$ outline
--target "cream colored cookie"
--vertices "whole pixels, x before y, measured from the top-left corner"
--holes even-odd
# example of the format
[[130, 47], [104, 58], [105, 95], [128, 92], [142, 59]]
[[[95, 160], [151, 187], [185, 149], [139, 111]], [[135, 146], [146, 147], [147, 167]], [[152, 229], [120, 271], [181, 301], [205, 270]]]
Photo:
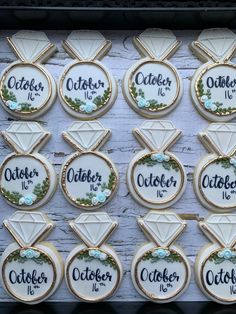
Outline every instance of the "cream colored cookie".
[[118, 173], [114, 164], [110, 159], [98, 150], [104, 143], [110, 135], [111, 133], [109, 129], [105, 129], [99, 121], [87, 121], [85, 122], [74, 122], [68, 130], [63, 133], [63, 138], [67, 141], [76, 149], [75, 153], [67, 157], [62, 166], [60, 174], [60, 185], [63, 193], [67, 200], [73, 205], [81, 209], [92, 210], [99, 208], [111, 200], [115, 193], [118, 187]]
[[80, 244], [73, 249], [68, 256], [65, 263], [65, 271], [66, 281], [68, 288], [75, 296], [84, 301], [89, 302], [96, 302], [104, 300], [111, 297], [116, 291], [120, 285], [123, 274], [122, 266], [117, 255], [111, 246], [103, 243], [111, 234], [117, 225], [105, 212], [101, 212], [97, 213], [83, 213], [75, 220], [69, 224], [85, 244]]
[[61, 74], [58, 81], [58, 94], [63, 107], [68, 113], [77, 118], [84, 120], [90, 120], [99, 117], [107, 112], [114, 103], [117, 96], [117, 84], [111, 72], [99, 61], [111, 48], [111, 42], [105, 39], [103, 35], [97, 31], [79, 30], [81, 31], [73, 31], [63, 43], [63, 47], [74, 60], [67, 65]]
[[35, 122], [20, 122], [14, 121], [2, 134], [5, 140], [14, 151], [4, 159], [0, 167], [0, 193], [11, 206], [21, 209], [30, 210], [37, 208], [48, 202], [56, 190], [57, 184], [57, 179], [55, 171], [51, 163], [42, 155], [37, 152], [46, 142], [50, 137], [50, 133], [45, 131], [39, 123]]
[[183, 165], [175, 155], [169, 152], [169, 148], [176, 142], [181, 135], [181, 131], [176, 129], [173, 125], [171, 121], [163, 120], [153, 120], [151, 121], [145, 121], [140, 128], [134, 129], [133, 133], [144, 148], [144, 149], [136, 154], [129, 164], [127, 172], [127, 182], [129, 190], [134, 199], [142, 205], [149, 208], [156, 209], [160, 209], [168, 207], [175, 203], [183, 195], [186, 185], [186, 176]]
[[231, 120], [236, 117], [236, 82], [235, 78], [236, 74], [236, 65], [230, 61], [236, 49], [236, 35], [230, 30], [226, 28], [215, 28], [211, 29], [207, 29], [202, 31], [197, 40], [190, 45], [190, 49], [205, 63], [197, 70], [192, 78], [191, 85], [191, 92], [193, 103], [202, 116], [211, 121], [225, 122]]
[[236, 195], [235, 191], [236, 185], [236, 157], [234, 156], [236, 148], [236, 123], [212, 123], [207, 127], [205, 131], [200, 133], [199, 137], [205, 147], [208, 149], [209, 153], [202, 158], [197, 165], [194, 172], [194, 180], [193, 180], [195, 192], [202, 205], [213, 211], [222, 212], [222, 213], [235, 210], [236, 208]]
[[226, 304], [231, 304], [236, 302], [235, 286], [236, 282], [235, 268], [236, 258], [236, 251], [235, 247], [236, 237], [236, 231], [235, 227], [236, 223], [236, 214], [212, 214], [203, 221], [199, 222], [199, 226], [205, 234], [213, 243], [205, 245], [198, 254], [195, 263], [195, 277], [200, 288], [206, 296], [216, 302]]
[[134, 37], [134, 44], [140, 52], [143, 58], [130, 67], [125, 74], [123, 81], [123, 92], [126, 99], [131, 108], [141, 115], [148, 118], [158, 118], [167, 114], [177, 106], [182, 96], [183, 91], [182, 80], [177, 70], [167, 59], [173, 55], [179, 47], [181, 43], [170, 30], [156, 29], [147, 29], [137, 37]]
[[2, 72], [0, 82], [0, 97], [3, 108], [14, 117], [26, 120], [33, 119], [43, 114], [48, 110], [55, 100], [56, 96], [56, 85], [54, 79], [49, 72], [41, 63], [45, 61], [55, 52], [56, 48], [49, 40], [45, 34], [46, 33], [35, 31], [20, 31], [7, 39], [15, 55], [20, 59], [11, 64]]
[[18, 301], [29, 304], [37, 304], [49, 298], [58, 288], [63, 277], [63, 262], [61, 257], [56, 249], [53, 245], [46, 242], [39, 241], [48, 234], [53, 227], [53, 223], [43, 214], [39, 212], [32, 212], [16, 211], [10, 218], [4, 221], [4, 225], [15, 239], [17, 243], [13, 243], [8, 246], [3, 253], [0, 264], [1, 274], [0, 274], [3, 287], [9, 295]]
[[132, 262], [131, 271], [132, 280], [135, 288], [142, 296], [154, 302], [161, 303], [171, 302], [180, 296], [187, 288], [190, 282], [191, 272], [190, 266], [186, 256], [181, 248], [172, 244], [186, 226], [186, 225], [176, 214], [169, 212], [150, 211], [144, 218], [138, 220], [140, 226], [151, 242], [143, 245], [139, 248], [134, 257]]

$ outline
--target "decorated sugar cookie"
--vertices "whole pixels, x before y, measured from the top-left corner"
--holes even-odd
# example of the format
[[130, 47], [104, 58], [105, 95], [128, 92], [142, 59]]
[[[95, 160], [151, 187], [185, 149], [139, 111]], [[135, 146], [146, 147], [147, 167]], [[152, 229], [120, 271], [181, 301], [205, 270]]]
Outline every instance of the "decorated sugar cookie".
[[175, 245], [173, 243], [186, 226], [186, 223], [175, 214], [171, 212], [165, 212], [151, 211], [142, 219], [138, 219], [138, 223], [151, 242], [147, 243], [140, 247], [133, 259], [131, 271], [132, 279], [134, 286], [141, 295], [154, 302], [163, 303], [172, 301], [181, 295], [185, 291], [189, 284], [191, 272], [189, 263], [182, 249]]
[[88, 210], [95, 209], [105, 204], [110, 201], [117, 189], [118, 185], [118, 174], [114, 164], [102, 153], [97, 151], [104, 143], [111, 134], [110, 130], [103, 127], [99, 121], [88, 121], [86, 122], [74, 122], [69, 129], [65, 132], [63, 134], [64, 139], [70, 143], [76, 150], [76, 152], [68, 157], [63, 163], [60, 175], [60, 184], [63, 192], [68, 201], [73, 205], [79, 208]]
[[49, 40], [45, 34], [46, 33], [35, 31], [20, 31], [7, 39], [13, 51], [19, 59], [2, 71], [0, 83], [0, 96], [3, 108], [13, 116], [22, 119], [30, 119], [35, 118], [47, 111], [54, 101], [56, 96], [56, 85], [54, 79], [45, 67], [40, 64], [45, 61], [55, 52], [56, 48]]
[[38, 151], [50, 137], [50, 133], [45, 131], [41, 126], [41, 125], [35, 122], [13, 122], [2, 134], [5, 140], [14, 151], [4, 159], [0, 167], [0, 190], [1, 194], [9, 204], [20, 209], [30, 210], [41, 206], [49, 200], [55, 191], [57, 183], [56, 173], [53, 167], [47, 159], [42, 155], [38, 153]]
[[131, 194], [140, 204], [148, 208], [159, 209], [165, 208], [175, 203], [182, 195], [185, 189], [186, 183], [186, 177], [183, 165], [175, 155], [169, 152], [169, 149], [180, 136], [182, 131], [176, 129], [170, 121], [162, 120], [153, 120], [151, 121], [145, 121], [140, 128], [134, 129], [133, 133], [144, 148], [143, 150], [136, 154], [129, 164], [127, 174], [127, 183]]
[[43, 214], [39, 212], [34, 212], [16, 211], [9, 219], [4, 220], [4, 224], [16, 241], [8, 246], [3, 253], [0, 264], [2, 285], [9, 295], [19, 301], [30, 304], [35, 304], [43, 301], [50, 297], [57, 289], [63, 277], [63, 261], [55, 247], [50, 243], [44, 242], [40, 242], [45, 235], [49, 233], [53, 227], [53, 223]]
[[236, 277], [235, 273], [236, 255], [236, 250], [235, 246], [236, 240], [236, 214], [212, 214], [203, 221], [198, 222], [200, 227], [205, 234], [213, 243], [205, 245], [201, 250], [196, 258], [195, 269], [196, 278], [200, 288], [208, 297], [217, 302], [228, 304], [236, 302]]
[[228, 121], [236, 117], [236, 82], [235, 78], [236, 74], [236, 65], [230, 61], [236, 49], [236, 35], [231, 30], [224, 28], [214, 28], [202, 31], [197, 40], [191, 44], [191, 48], [201, 60], [205, 62], [195, 73], [192, 79], [191, 87], [191, 91], [193, 102], [199, 112], [207, 119], [213, 121], [219, 121], [223, 122]]
[[156, 118], [164, 116], [176, 107], [182, 96], [182, 81], [177, 70], [167, 59], [171, 57], [179, 47], [181, 43], [170, 30], [156, 29], [147, 29], [137, 37], [134, 37], [134, 44], [140, 52], [143, 58], [134, 64], [125, 74], [123, 82], [123, 93], [130, 107], [144, 117], [152, 118]]
[[99, 61], [111, 48], [111, 42], [105, 39], [103, 35], [96, 31], [81, 30], [79, 31], [73, 31], [63, 43], [63, 47], [74, 60], [66, 66], [58, 81], [58, 92], [60, 100], [65, 110], [74, 117], [85, 120], [95, 119], [108, 111], [114, 102], [117, 96], [117, 88], [115, 79], [107, 68]]
[[236, 156], [234, 155], [236, 150], [236, 124], [232, 123], [211, 123], [205, 131], [199, 134], [199, 136], [202, 142], [209, 151], [209, 154], [202, 158], [196, 167], [194, 174], [194, 185], [195, 191], [201, 203], [210, 210], [221, 212], [231, 211], [236, 209]]
[[70, 223], [71, 227], [84, 243], [77, 246], [72, 250], [66, 260], [65, 265], [66, 282], [69, 289], [76, 297], [88, 302], [95, 302], [104, 300], [112, 296], [118, 288], [119, 285], [123, 276], [121, 263], [112, 247], [104, 243], [118, 224], [114, 221], [104, 212], [100, 212], [96, 213], [92, 212], [90, 213], [83, 213], [76, 219]]

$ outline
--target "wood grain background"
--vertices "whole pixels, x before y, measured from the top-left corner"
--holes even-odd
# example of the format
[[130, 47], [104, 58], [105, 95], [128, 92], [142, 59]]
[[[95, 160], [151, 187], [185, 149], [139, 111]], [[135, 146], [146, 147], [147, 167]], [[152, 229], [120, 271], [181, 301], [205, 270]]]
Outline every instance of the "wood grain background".
[[[133, 255], [137, 249], [146, 239], [136, 223], [136, 218], [148, 211], [134, 201], [127, 190], [126, 181], [126, 171], [128, 163], [141, 148], [130, 131], [142, 123], [144, 119], [133, 111], [124, 100], [121, 89], [122, 78], [126, 70], [140, 58], [132, 43], [132, 37], [141, 31], [102, 31], [106, 38], [111, 40], [113, 45], [111, 51], [102, 61], [112, 72], [118, 83], [119, 94], [115, 103], [109, 112], [99, 119], [104, 125], [112, 130], [112, 135], [108, 142], [102, 147], [101, 151], [114, 161], [119, 171], [120, 179], [119, 191], [112, 201], [102, 208], [106, 212], [119, 222], [119, 226], [108, 242], [113, 245], [121, 260], [124, 268], [124, 278], [119, 290], [111, 300], [118, 301], [133, 301], [144, 300], [133, 287], [130, 276], [130, 267]], [[178, 39], [182, 40], [182, 45], [170, 61], [177, 67], [183, 80], [184, 92], [183, 97], [176, 110], [164, 118], [172, 121], [176, 127], [182, 130], [183, 134], [182, 138], [172, 147], [171, 151], [178, 156], [184, 165], [188, 180], [186, 190], [182, 198], [170, 209], [179, 214], [186, 214], [188, 225], [186, 230], [176, 242], [183, 247], [193, 267], [196, 254], [203, 245], [208, 242], [198, 227], [197, 218], [207, 216], [208, 211], [201, 206], [195, 196], [192, 184], [192, 179], [194, 167], [198, 161], [206, 152], [205, 148], [201, 145], [197, 138], [197, 134], [207, 126], [208, 122], [198, 114], [192, 104], [190, 96], [190, 80], [195, 70], [202, 64], [189, 50], [188, 45], [191, 41], [195, 40], [199, 32], [190, 30], [191, 31], [176, 31], [175, 33]], [[68, 221], [77, 217], [81, 211], [67, 203], [58, 185], [57, 192], [48, 204], [40, 209], [45, 213], [55, 222], [56, 227], [47, 239], [54, 243], [65, 260], [69, 252], [80, 241], [68, 226]], [[65, 112], [58, 99], [49, 112], [37, 120], [48, 130], [52, 133], [52, 138], [41, 151], [54, 165], [58, 174], [64, 159], [74, 151], [62, 138], [61, 133], [75, 120]], [[56, 80], [66, 64], [71, 60], [61, 46], [61, 41], [68, 36], [69, 31], [45, 31], [51, 41], [57, 45], [58, 51], [45, 65]], [[5, 37], [14, 34], [14, 31], [2, 31], [0, 35], [0, 71], [16, 59], [6, 42]], [[179, 301], [189, 301], [206, 300], [194, 281], [193, 273], [191, 283], [185, 294], [180, 297]], [[57, 301], [73, 301], [77, 300], [68, 292], [64, 280], [62, 285], [50, 300]], [[0, 223], [0, 252], [4, 251], [7, 245], [12, 242], [12, 238]], [[1, 221], [13, 213], [13, 209], [0, 197], [0, 217]], [[13, 119], [0, 106], [0, 129], [3, 130], [8, 127]], [[0, 162], [11, 152], [1, 137], [0, 142]], [[0, 285], [0, 301], [9, 301], [11, 300]]]

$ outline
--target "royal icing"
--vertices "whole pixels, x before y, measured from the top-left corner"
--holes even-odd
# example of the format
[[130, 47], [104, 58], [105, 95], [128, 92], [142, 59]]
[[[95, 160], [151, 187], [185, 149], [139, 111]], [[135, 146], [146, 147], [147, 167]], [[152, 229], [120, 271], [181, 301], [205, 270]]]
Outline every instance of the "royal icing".
[[127, 173], [127, 179], [128, 187], [133, 197], [142, 205], [150, 208], [159, 209], [168, 207], [179, 199], [183, 193], [186, 185], [186, 177], [183, 166], [177, 157], [168, 151], [169, 147], [180, 137], [181, 132], [174, 127], [172, 122], [163, 120], [154, 120], [150, 121], [145, 121], [140, 128], [134, 129], [133, 132], [136, 137], [145, 148], [132, 159], [129, 165]]
[[172, 301], [178, 297], [186, 290], [190, 280], [190, 265], [185, 255], [181, 249], [172, 244], [179, 234], [182, 232], [186, 225], [176, 214], [169, 212], [164, 213], [156, 211], [150, 211], [144, 218], [138, 220], [140, 226], [151, 241], [151, 242], [140, 247], [133, 259], [131, 270], [132, 280], [135, 287], [140, 294], [152, 301], [160, 303], [168, 302]]
[[115, 79], [106, 67], [97, 60], [100, 59], [106, 54], [111, 47], [111, 42], [107, 40], [97, 31], [90, 31], [82, 30], [80, 31], [73, 31], [63, 43], [63, 46], [68, 53], [75, 59], [66, 66], [59, 79], [58, 86], [59, 97], [64, 108], [68, 113], [77, 118], [85, 120], [94, 119], [108, 111], [116, 99], [117, 93], [117, 88]]
[[236, 292], [235, 288], [236, 280], [235, 268], [236, 258], [236, 251], [235, 247], [236, 239], [236, 214], [212, 214], [203, 221], [199, 221], [199, 225], [202, 230], [214, 244], [208, 244], [201, 249], [196, 259], [195, 271], [198, 284], [201, 289], [208, 297], [217, 302], [226, 304], [235, 303], [236, 301]]
[[123, 87], [124, 95], [130, 107], [141, 115], [146, 117], [157, 118], [162, 116], [168, 113], [176, 107], [182, 96], [182, 82], [177, 70], [167, 59], [177, 50], [181, 43], [170, 30], [156, 29], [147, 29], [137, 37], [134, 38], [134, 44], [144, 57], [132, 66], [125, 74], [123, 82]]
[[236, 82], [235, 78], [236, 72], [236, 65], [230, 61], [235, 50], [236, 46], [236, 35], [231, 30], [224, 28], [215, 28], [202, 31], [197, 40], [192, 43], [191, 48], [198, 56], [206, 62], [197, 70], [192, 79], [191, 90], [192, 98], [195, 106], [204, 117], [212, 121], [220, 121], [222, 122], [232, 120], [236, 115], [236, 107], [235, 103], [236, 99]]
[[110, 134], [110, 130], [104, 128], [100, 122], [96, 121], [89, 121], [85, 122], [74, 122], [68, 130], [63, 133], [64, 138], [78, 151], [71, 155], [63, 163], [60, 175], [60, 184], [63, 192], [68, 201], [77, 207], [90, 210], [104, 205], [113, 197], [118, 185], [118, 174], [113, 162], [100, 152], [96, 151], [103, 144]]
[[81, 244], [74, 248], [69, 255], [66, 260], [65, 266], [66, 282], [69, 289], [75, 296], [85, 301], [92, 302], [102, 301], [112, 296], [118, 288], [122, 278], [122, 267], [116, 254], [111, 247], [103, 243], [115, 228], [117, 224], [104, 212], [97, 213], [83, 213], [75, 220], [70, 223], [71, 228], [74, 230], [85, 244]]
[[31, 119], [37, 117], [45, 112], [51, 106], [55, 99], [56, 95], [56, 85], [54, 80], [46, 68], [41, 65], [41, 63], [50, 57], [55, 52], [56, 48], [49, 40], [43, 32], [31, 31], [19, 31], [11, 37], [7, 38], [9, 44], [16, 55], [19, 59], [2, 71], [0, 82], [0, 97], [4, 109], [17, 118], [26, 119]]
[[10, 296], [19, 301], [30, 304], [35, 304], [44, 301], [56, 291], [61, 281], [63, 274], [63, 263], [61, 258], [55, 248], [51, 243], [49, 247], [46, 243], [37, 243], [43, 236], [43, 234], [47, 233], [52, 229], [53, 225], [44, 214], [37, 212], [32, 212], [16, 211], [10, 218], [4, 221], [4, 224], [16, 241], [18, 243], [13, 243], [8, 246], [3, 253], [0, 265], [1, 273], [1, 279], [3, 287]]
[[1, 194], [6, 200], [11, 205], [18, 208], [30, 210], [41, 206], [49, 200], [55, 191], [57, 182], [54, 168], [45, 157], [38, 153], [38, 149], [42, 147], [45, 142], [49, 139], [50, 133], [45, 131], [41, 126], [41, 125], [35, 122], [13, 122], [2, 134], [6, 141], [15, 151], [5, 158], [0, 167], [0, 190]]
[[232, 123], [211, 123], [205, 131], [199, 134], [201, 141], [209, 149], [209, 154], [207, 155], [200, 161], [195, 169], [194, 178], [194, 186], [196, 194], [203, 205], [209, 209], [215, 211], [224, 212], [234, 210], [236, 207], [236, 195], [235, 191], [236, 185], [236, 158], [234, 155], [236, 148], [236, 144], [235, 140], [236, 134], [236, 124]]

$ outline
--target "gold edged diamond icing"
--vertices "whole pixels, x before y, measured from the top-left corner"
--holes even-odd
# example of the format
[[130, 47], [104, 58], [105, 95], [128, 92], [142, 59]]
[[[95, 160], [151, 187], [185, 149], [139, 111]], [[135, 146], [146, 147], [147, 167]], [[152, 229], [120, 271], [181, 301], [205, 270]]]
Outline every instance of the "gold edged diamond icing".
[[76, 145], [84, 150], [92, 150], [96, 148], [111, 130], [104, 128], [100, 122], [96, 121], [87, 121], [85, 122], [75, 122], [68, 128], [67, 132], [62, 133], [64, 134], [69, 138], [72, 143], [76, 146]]
[[100, 212], [96, 213], [83, 213], [76, 219], [69, 224], [78, 235], [87, 245], [92, 247], [96, 247], [100, 246], [111, 233], [118, 224], [112, 220], [109, 215], [104, 212]]
[[145, 142], [146, 143], [154, 150], [162, 151], [169, 147], [172, 142], [179, 136], [181, 132], [175, 128], [172, 122], [171, 121], [163, 120], [155, 120], [153, 121], [147, 121], [143, 122], [139, 129], [136, 129]]
[[211, 214], [211, 215], [207, 217], [204, 221], [204, 222], [199, 223], [202, 228], [202, 229], [208, 231], [214, 238], [215, 239], [220, 242], [220, 244], [226, 247], [230, 247], [234, 245], [236, 241], [236, 215], [234, 214]]
[[19, 31], [10, 38], [11, 42], [14, 46], [17, 52], [24, 61], [34, 62], [37, 58], [52, 46], [52, 45], [48, 38], [44, 32], [34, 31]]
[[5, 138], [10, 142], [13, 147], [17, 146], [17, 151], [24, 153], [30, 153], [45, 137], [49, 135], [49, 133], [44, 130], [39, 123], [35, 122], [23, 122], [15, 121], [4, 131], [2, 133]]
[[142, 44], [151, 54], [155, 59], [160, 59], [164, 57], [162, 56], [167, 54], [166, 53], [172, 50], [172, 48], [176, 46], [176, 41], [177, 41], [176, 37], [173, 33], [173, 32], [169, 30], [157, 29], [153, 28], [155, 29], [148, 29], [146, 30], [137, 37], [138, 39]]
[[5, 221], [4, 219], [4, 224], [18, 243], [23, 247], [31, 246], [37, 241], [42, 238], [43, 234], [54, 226], [50, 220], [43, 214], [39, 212], [31, 212], [17, 211]]
[[147, 215], [142, 219], [141, 217], [138, 221], [141, 227], [157, 245], [162, 246], [169, 246], [176, 238], [182, 231], [186, 227], [186, 223], [175, 214], [170, 212], [168, 213], [162, 213], [154, 211], [149, 211]]
[[236, 124], [234, 123], [211, 123], [205, 132], [205, 136], [211, 141], [213, 145], [219, 153], [220, 154], [224, 156], [225, 155], [230, 155], [234, 153], [236, 149]]
[[214, 29], [209, 29], [203, 30], [201, 34], [199, 35], [198, 40], [206, 50], [211, 52], [217, 59], [221, 59], [222, 58], [226, 55], [228, 55], [228, 52], [234, 48], [236, 44], [236, 35], [230, 30], [226, 28], [220, 29], [222, 28], [212, 28]]
[[79, 30], [81, 31], [73, 31], [68, 37], [65, 42], [71, 47], [76, 54], [80, 60], [93, 60], [101, 49], [106, 45], [107, 41], [102, 34], [97, 31]]

